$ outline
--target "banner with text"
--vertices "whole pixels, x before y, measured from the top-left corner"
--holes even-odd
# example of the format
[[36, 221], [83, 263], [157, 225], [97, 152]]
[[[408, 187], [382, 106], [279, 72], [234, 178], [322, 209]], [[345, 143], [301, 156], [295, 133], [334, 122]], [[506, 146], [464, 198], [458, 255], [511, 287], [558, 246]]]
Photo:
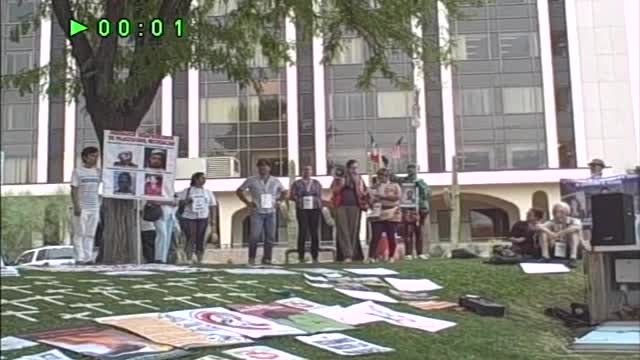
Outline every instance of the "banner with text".
[[172, 200], [174, 196], [174, 185], [178, 144], [178, 137], [142, 134], [130, 132], [112, 131], [107, 130], [104, 135], [103, 160], [103, 196], [112, 198], [156, 200]]

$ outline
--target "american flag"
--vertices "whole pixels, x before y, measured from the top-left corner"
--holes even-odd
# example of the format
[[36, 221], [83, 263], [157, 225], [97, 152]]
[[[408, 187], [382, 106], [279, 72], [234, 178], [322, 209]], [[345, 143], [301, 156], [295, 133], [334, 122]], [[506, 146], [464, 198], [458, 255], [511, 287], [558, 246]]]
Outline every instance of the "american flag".
[[392, 154], [391, 154], [393, 159], [400, 159], [402, 154], [401, 148], [404, 137], [405, 136], [401, 136], [396, 142], [393, 147], [392, 150]]

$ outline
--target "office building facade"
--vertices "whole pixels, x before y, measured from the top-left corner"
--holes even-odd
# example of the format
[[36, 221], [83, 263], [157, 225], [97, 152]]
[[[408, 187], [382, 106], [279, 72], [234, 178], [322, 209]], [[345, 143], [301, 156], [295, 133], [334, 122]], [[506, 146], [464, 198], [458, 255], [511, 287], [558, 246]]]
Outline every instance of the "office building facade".
[[[220, 201], [220, 230], [222, 247], [239, 247], [245, 242], [247, 212], [232, 193], [245, 178], [255, 174], [255, 162], [262, 157], [272, 160], [274, 173], [287, 183], [287, 174], [309, 164], [326, 187], [330, 183], [332, 170], [352, 158], [365, 165], [371, 145], [375, 143], [389, 160], [389, 167], [400, 174], [409, 162], [418, 164], [422, 177], [434, 187], [432, 230], [441, 240], [448, 237], [448, 214], [441, 192], [451, 185], [453, 168], [457, 166], [462, 193], [464, 238], [483, 239], [499, 237], [533, 205], [549, 210], [549, 204], [559, 200], [558, 179], [587, 177], [586, 165], [591, 158], [603, 158], [610, 166], [608, 173], [619, 173], [640, 163], [639, 10], [637, 0], [495, 0], [478, 7], [464, 7], [462, 19], [451, 20], [441, 6], [428, 29], [412, 28], [417, 34], [443, 42], [454, 40], [452, 65], [436, 63], [417, 64], [400, 52], [389, 51], [392, 69], [412, 80], [416, 91], [404, 91], [385, 79], [375, 79], [373, 90], [364, 91], [355, 86], [368, 52], [361, 38], [346, 34], [343, 49], [330, 64], [321, 64], [323, 45], [320, 37], [295, 49], [296, 64], [274, 71], [266, 69], [266, 59], [257, 55], [251, 64], [266, 74], [262, 93], [230, 81], [224, 74], [192, 69], [166, 77], [139, 131], [180, 136], [180, 158], [208, 158], [232, 164], [226, 167], [211, 166], [208, 187], [216, 192]], [[16, 89], [2, 89], [3, 193], [28, 191], [39, 196], [66, 189], [81, 149], [97, 142], [81, 98], [73, 102], [39, 93], [20, 95]], [[45, 18], [39, 28], [13, 41], [12, 28], [34, 10], [34, 1], [2, 1], [2, 74], [43, 65], [63, 55], [64, 37], [56, 22]], [[293, 42], [304, 31], [287, 19], [279, 30], [283, 38]], [[216, 8], [211, 17], [224, 16], [224, 8]], [[177, 181], [177, 190], [187, 187], [186, 180]]]

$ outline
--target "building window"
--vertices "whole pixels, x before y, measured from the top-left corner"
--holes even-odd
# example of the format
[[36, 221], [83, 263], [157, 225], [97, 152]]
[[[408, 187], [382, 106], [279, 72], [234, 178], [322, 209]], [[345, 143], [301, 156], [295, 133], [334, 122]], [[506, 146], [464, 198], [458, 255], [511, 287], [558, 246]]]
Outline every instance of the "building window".
[[28, 19], [33, 15], [35, 7], [35, 1], [20, 1], [15, 1], [9, 2], [8, 10], [2, 22], [15, 23], [20, 23]]
[[237, 123], [239, 120], [239, 99], [236, 97], [227, 97], [223, 98], [200, 98], [200, 122], [213, 124], [220, 123]]
[[332, 61], [333, 65], [337, 65], [358, 64], [363, 63], [364, 59], [364, 44], [362, 38], [346, 38], [341, 41], [340, 47], [337, 50]]
[[482, 60], [491, 58], [490, 43], [490, 39], [488, 34], [467, 34], [463, 35], [457, 35], [454, 37], [453, 58], [456, 60]]
[[456, 108], [456, 113], [464, 115], [489, 115], [493, 113], [491, 105], [493, 102], [491, 89], [459, 89], [460, 104]]
[[364, 107], [365, 109], [364, 97], [362, 93], [340, 93], [336, 94], [333, 94], [330, 99], [331, 103], [332, 117], [334, 119], [355, 119], [364, 117]]
[[509, 231], [509, 223], [508, 214], [503, 209], [493, 208], [488, 209], [475, 209], [469, 211], [469, 219], [471, 227], [471, 236], [473, 240], [488, 240], [506, 237]]
[[500, 52], [502, 58], [522, 58], [539, 57], [539, 49], [537, 39], [537, 35], [534, 33], [503, 33], [499, 35]]
[[502, 89], [503, 111], [506, 114], [538, 113], [543, 112], [542, 89], [539, 87], [506, 87]]
[[259, 121], [278, 121], [283, 120], [284, 116], [283, 115], [286, 110], [286, 104], [282, 101], [278, 95], [269, 95], [267, 96], [252, 96], [248, 97], [248, 104], [247, 108], [248, 114], [248, 121], [252, 122]]
[[515, 169], [538, 169], [543, 161], [541, 161], [545, 155], [543, 150], [536, 144], [518, 144], [516, 145], [508, 145], [507, 156], [508, 167]]
[[3, 106], [4, 110], [4, 116], [6, 120], [2, 122], [4, 126], [4, 130], [29, 130], [34, 129], [34, 125], [33, 120], [34, 120], [33, 107], [31, 104], [7, 104]]
[[377, 100], [378, 118], [398, 118], [411, 116], [411, 100], [412, 92], [377, 92]]
[[475, 150], [464, 149], [463, 154], [463, 167], [465, 171], [482, 171], [492, 169], [494, 160], [493, 152], [490, 150], [481, 150], [473, 151]]
[[33, 64], [33, 51], [17, 52], [13, 51], [6, 53], [5, 58], [3, 62], [3, 75], [12, 75], [31, 68]]

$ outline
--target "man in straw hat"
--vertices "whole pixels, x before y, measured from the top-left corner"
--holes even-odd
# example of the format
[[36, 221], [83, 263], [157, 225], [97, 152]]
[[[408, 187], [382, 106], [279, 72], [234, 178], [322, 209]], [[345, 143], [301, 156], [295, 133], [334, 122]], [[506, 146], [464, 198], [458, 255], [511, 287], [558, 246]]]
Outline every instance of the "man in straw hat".
[[607, 167], [602, 159], [594, 158], [588, 165], [590, 169], [591, 176], [589, 177], [594, 178], [601, 178], [603, 174], [603, 169]]

